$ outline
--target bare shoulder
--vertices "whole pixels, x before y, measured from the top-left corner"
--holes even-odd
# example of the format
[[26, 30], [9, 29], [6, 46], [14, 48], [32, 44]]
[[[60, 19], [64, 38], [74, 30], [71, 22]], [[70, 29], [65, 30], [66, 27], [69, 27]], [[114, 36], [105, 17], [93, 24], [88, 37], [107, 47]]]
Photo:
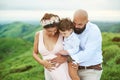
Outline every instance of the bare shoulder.
[[35, 37], [38, 38], [40, 33], [39, 31], [35, 33]]
[[39, 40], [39, 36], [40, 32], [39, 31], [35, 33], [35, 35], [34, 40], [37, 41]]
[[35, 33], [35, 36], [39, 36], [40, 31], [39, 33], [39, 31]]

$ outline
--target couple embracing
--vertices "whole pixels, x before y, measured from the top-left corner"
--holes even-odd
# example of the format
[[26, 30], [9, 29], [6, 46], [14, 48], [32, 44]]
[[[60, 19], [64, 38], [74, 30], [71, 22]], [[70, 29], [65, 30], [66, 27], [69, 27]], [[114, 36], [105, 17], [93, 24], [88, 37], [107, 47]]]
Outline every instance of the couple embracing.
[[[73, 18], [73, 22], [69, 19], [65, 18], [60, 20], [59, 16], [58, 15], [46, 13], [40, 21], [43, 27], [43, 30], [36, 32], [34, 43], [34, 47], [33, 54], [34, 59], [40, 64], [44, 66], [45, 80], [100, 80], [100, 79], [102, 72], [102, 40], [101, 33], [97, 25], [93, 24], [94, 23], [89, 22], [88, 18], [88, 14], [85, 10], [79, 9], [74, 14]], [[42, 57], [41, 59], [38, 55], [38, 53], [40, 53]]]

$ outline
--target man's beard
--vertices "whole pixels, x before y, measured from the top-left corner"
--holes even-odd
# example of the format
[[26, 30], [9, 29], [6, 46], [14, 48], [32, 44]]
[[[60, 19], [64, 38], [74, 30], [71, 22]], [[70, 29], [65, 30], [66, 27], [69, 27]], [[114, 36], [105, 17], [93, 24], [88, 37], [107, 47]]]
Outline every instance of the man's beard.
[[75, 28], [74, 26], [74, 31], [76, 34], [80, 34], [85, 30], [86, 26], [86, 25], [82, 28]]

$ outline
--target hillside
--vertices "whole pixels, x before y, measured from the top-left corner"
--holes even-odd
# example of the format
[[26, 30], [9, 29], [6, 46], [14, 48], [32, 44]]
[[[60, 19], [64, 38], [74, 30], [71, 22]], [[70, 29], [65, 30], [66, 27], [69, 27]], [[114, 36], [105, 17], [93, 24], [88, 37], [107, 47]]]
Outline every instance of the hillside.
[[[8, 38], [3, 38], [1, 39], [0, 40], [0, 58], [1, 56], [0, 64], [1, 62], [0, 71], [0, 80], [44, 80], [44, 78], [43, 67], [36, 62], [33, 58], [32, 55], [32, 49], [33, 43], [27, 41], [22, 39]], [[119, 80], [120, 76], [120, 58], [120, 34], [114, 33], [102, 33], [103, 37], [103, 61], [104, 59], [103, 66], [103, 72], [102, 79], [100, 80]]]
[[[35, 32], [40, 30], [42, 27], [19, 22], [16, 22], [8, 24], [0, 25], [0, 80], [44, 80], [44, 72], [43, 67], [34, 60], [32, 56], [33, 43], [33, 39]], [[102, 35], [103, 39], [102, 45], [103, 51], [103, 72], [101, 80], [119, 80], [120, 78], [120, 41], [120, 33], [115, 31], [119, 30], [118, 31], [120, 30], [116, 28], [114, 32], [115, 33], [108, 32], [110, 31], [106, 32], [103, 31]], [[110, 30], [105, 22], [106, 26], [107, 27], [102, 27], [105, 28], [106, 30]], [[107, 24], [114, 27], [116, 25], [109, 24]], [[117, 24], [119, 27], [118, 23]]]
[[30, 41], [33, 41], [33, 37], [36, 31], [38, 31], [42, 28], [39, 26], [37, 26], [25, 23], [21, 22], [15, 22], [11, 23], [2, 25], [0, 25], [0, 35], [1, 33], [0, 37], [5, 37], [12, 38], [10, 37], [15, 38], [19, 38], [17, 37], [21, 38], [26, 39]]
[[120, 22], [93, 22], [98, 25], [98, 26], [102, 32], [107, 32], [120, 33]]
[[[36, 31], [38, 31], [43, 28], [39, 25], [37, 26], [38, 25], [33, 25], [22, 22], [14, 22], [12, 23], [0, 25], [0, 35], [1, 33], [0, 37], [6, 37], [10, 38], [8, 37], [17, 38], [19, 37], [30, 41], [33, 41], [33, 37]], [[120, 33], [120, 23], [118, 22], [93, 22], [98, 25], [98, 26], [102, 32], [107, 32]]]
[[[33, 44], [32, 43], [19, 38], [1, 38], [0, 41], [0, 66], [1, 64], [0, 69], [0, 80], [36, 80], [40, 79], [38, 80], [43, 80], [44, 76], [43, 75], [43, 67], [41, 66], [33, 59], [32, 54], [32, 48]], [[35, 77], [32, 77], [33, 76]]]
[[25, 50], [29, 50], [31, 48], [32, 44], [32, 43], [24, 40], [20, 38], [0, 38], [0, 60], [4, 59], [5, 57], [6, 59], [6, 55], [8, 59], [8, 56], [11, 56], [12, 58], [11, 53], [13, 56], [13, 53], [16, 53], [14, 55], [18, 55], [20, 53], [24, 52]]
[[119, 80], [120, 78], [119, 74], [120, 76], [120, 33], [116, 34], [118, 33], [102, 33], [103, 40], [102, 44], [103, 42], [103, 71], [104, 69], [103, 73], [102, 78], [101, 80]]

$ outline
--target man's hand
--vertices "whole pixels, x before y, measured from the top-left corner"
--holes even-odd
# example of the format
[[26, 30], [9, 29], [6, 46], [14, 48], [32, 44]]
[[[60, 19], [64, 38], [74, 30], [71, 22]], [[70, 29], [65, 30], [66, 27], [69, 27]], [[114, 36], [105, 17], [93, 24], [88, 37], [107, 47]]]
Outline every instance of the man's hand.
[[62, 55], [68, 55], [68, 52], [65, 50], [61, 50], [58, 52]]
[[59, 65], [67, 61], [67, 56], [63, 56], [59, 54], [56, 55], [58, 56], [54, 58], [51, 60], [51, 64], [52, 63], [60, 64], [56, 66], [58, 67], [61, 66]]

